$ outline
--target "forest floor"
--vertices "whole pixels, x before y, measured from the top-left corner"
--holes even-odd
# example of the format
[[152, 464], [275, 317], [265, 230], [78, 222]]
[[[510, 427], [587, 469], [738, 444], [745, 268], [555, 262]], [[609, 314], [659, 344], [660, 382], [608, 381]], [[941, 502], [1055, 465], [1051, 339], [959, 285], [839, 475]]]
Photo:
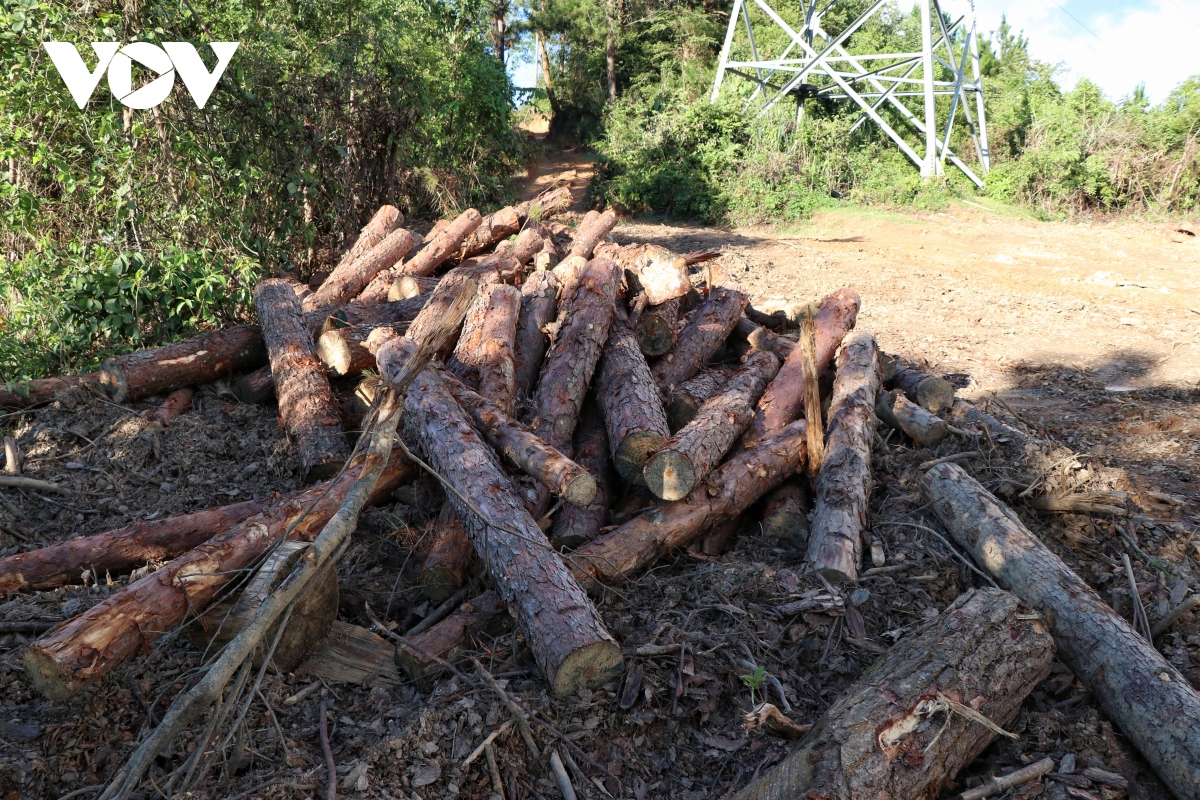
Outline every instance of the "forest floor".
[[[1021, 519], [1126, 618], [1132, 607], [1121, 555], [1132, 558], [1142, 599], [1152, 622], [1200, 587], [1200, 241], [1142, 222], [1045, 223], [1007, 212], [959, 204], [937, 214], [855, 210], [822, 213], [799, 227], [725, 229], [630, 220], [617, 228], [615, 239], [657, 242], [679, 251], [721, 250], [720, 264], [755, 298], [779, 296], [809, 301], [849, 285], [863, 297], [858, 327], [875, 332], [884, 351], [954, 381], [961, 392], [1014, 427], [1039, 437], [1039, 448], [950, 437], [937, 450], [919, 450], [891, 436], [876, 449], [870, 536], [884, 547], [887, 563], [835, 597], [805, 568], [802, 546], [761, 536], [753, 509], [723, 556], [683, 553], [597, 599], [639, 685], [613, 685], [562, 701], [548, 696], [521, 636], [491, 631], [475, 636], [470, 653], [573, 743], [567, 747], [535, 726], [537, 742], [573, 756], [580, 797], [724, 799], [785, 756], [793, 745], [743, 730], [742, 716], [757, 698], [741, 676], [765, 668], [767, 696], [800, 723], [812, 723], [889, 646], [980, 583], [941, 543], [895, 521], [938, 526], [918, 495], [921, 462], [973, 450], [962, 466], [1011, 503]], [[28, 457], [26, 475], [63, 481], [81, 493], [70, 503], [28, 492], [1, 489], [0, 529], [17, 522], [22, 538], [0, 533], [0, 555], [157, 516], [196, 510], [299, 486], [295, 455], [269, 407], [240, 406], [222, 383], [200, 390], [193, 410], [164, 430], [144, 418], [157, 399], [122, 407], [82, 390], [35, 412], [0, 419]], [[325, 796], [315, 702], [332, 701], [332, 742], [342, 796], [368, 798], [492, 798], [496, 795], [486, 758], [464, 768], [464, 758], [508, 717], [493, 695], [453, 676], [423, 686], [330, 684], [291, 707], [283, 701], [314, 682], [303, 674], [266, 674], [236, 747], [222, 755], [191, 798], [304, 798]], [[54, 798], [108, 781], [138, 739], [194, 675], [201, 656], [181, 637], [163, 637], [149, 651], [69, 701], [47, 702], [24, 678], [19, 650], [32, 636], [0, 633], [0, 799]], [[1124, 775], [1126, 788], [1050, 780], [1012, 791], [1007, 797], [1165, 798], [1164, 790], [1064, 665], [1060, 663], [1005, 726], [1021, 738], [992, 745], [941, 797], [1048, 755], [1065, 771], [1092, 766]], [[433, 610], [415, 581], [424, 535], [441, 504], [434, 487], [365, 514], [353, 546], [339, 564], [341, 619], [368, 626], [365, 604], [402, 632]], [[0, 600], [0, 621], [51, 621], [78, 613], [128, 584], [129, 576], [99, 576], [92, 584]], [[496, 740], [497, 767], [507, 800], [562, 797], [546, 767], [511, 733]], [[1039, 515], [1019, 495], [1033, 483], [1042, 491], [1121, 489], [1131, 493], [1128, 516]], [[1156, 641], [1164, 655], [1200, 687], [1200, 615], [1193, 615]], [[586, 153], [550, 153], [522, 189], [569, 178], [581, 204], [591, 163]], [[158, 785], [188, 757], [190, 733], [150, 771]], [[781, 606], [801, 597], [812, 601], [803, 613], [780, 613]]]

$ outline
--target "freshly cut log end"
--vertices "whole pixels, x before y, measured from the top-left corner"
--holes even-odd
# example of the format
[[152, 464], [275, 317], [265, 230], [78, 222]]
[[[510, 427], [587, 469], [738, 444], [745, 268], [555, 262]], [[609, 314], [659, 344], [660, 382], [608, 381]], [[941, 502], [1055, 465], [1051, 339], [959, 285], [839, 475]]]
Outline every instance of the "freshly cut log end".
[[641, 484], [645, 482], [643, 472], [646, 462], [652, 455], [663, 447], [667, 440], [666, 432], [648, 431], [639, 431], [626, 436], [618, 446], [613, 454], [613, 461], [618, 473], [626, 480], [632, 483]]
[[394, 301], [418, 297], [433, 291], [436, 287], [440, 279], [430, 277], [402, 276], [393, 282], [389, 291], [389, 301]]
[[898, 366], [888, 386], [902, 392], [911, 400], [935, 416], [943, 415], [952, 409], [955, 399], [955, 387], [944, 379], [913, 369]]
[[255, 405], [267, 402], [275, 396], [275, 382], [268, 365], [238, 378], [230, 387], [236, 398], [241, 402], [248, 405]]
[[658, 498], [669, 501], [680, 500], [692, 491], [699, 476], [690, 459], [683, 453], [670, 449], [663, 449], [655, 453], [646, 464], [644, 471], [646, 484]]
[[659, 305], [648, 308], [638, 317], [635, 327], [639, 347], [647, 357], [657, 357], [669, 352], [677, 343], [680, 325], [679, 320], [680, 299], [672, 299]]
[[644, 483], [643, 468], [647, 459], [664, 445], [670, 435], [661, 397], [623, 308], [618, 307], [599, 366], [596, 393], [606, 424], [614, 465], [621, 476], [631, 483]]
[[543, 329], [555, 320], [557, 309], [558, 281], [549, 270], [535, 270], [525, 281], [521, 289], [521, 302], [514, 351], [514, 385], [518, 396], [528, 396], [533, 390], [549, 344], [549, 338]]
[[623, 670], [623, 661], [620, 648], [609, 642], [596, 642], [574, 651], [561, 663], [553, 679], [552, 688], [556, 697], [567, 697], [582, 688], [601, 686], [619, 676]]
[[922, 447], [935, 448], [949, 433], [947, 424], [941, 419], [910, 400], [898, 391], [880, 393], [877, 401], [876, 412], [879, 419], [889, 426], [906, 434]]
[[680, 333], [675, 348], [657, 361], [652, 370], [655, 378], [662, 391], [667, 392], [691, 378], [701, 369], [723, 344], [738, 322], [748, 300], [747, 296], [739, 290], [722, 286], [714, 288], [707, 299], [693, 313], [688, 323]]
[[720, 392], [735, 372], [734, 368], [721, 366], [701, 373], [671, 390], [668, 396], [666, 411], [670, 429], [674, 432], [680, 430], [692, 420], [703, 403]]
[[594, 477], [586, 471], [573, 476], [563, 489], [561, 495], [564, 500], [574, 506], [582, 508], [591, 504], [597, 494], [597, 483]]
[[808, 514], [811, 504], [811, 493], [804, 479], [790, 479], [768, 496], [765, 502], [761, 522], [763, 535], [780, 539], [798, 549], [807, 548], [810, 530]]

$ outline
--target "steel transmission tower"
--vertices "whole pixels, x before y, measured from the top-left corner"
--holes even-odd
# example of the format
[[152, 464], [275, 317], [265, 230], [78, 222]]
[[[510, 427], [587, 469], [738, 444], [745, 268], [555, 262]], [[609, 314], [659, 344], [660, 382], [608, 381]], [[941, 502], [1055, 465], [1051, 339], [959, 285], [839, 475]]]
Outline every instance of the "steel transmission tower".
[[[949, 24], [937, 0], [919, 0], [922, 44], [919, 52], [850, 53], [846, 45], [857, 30], [891, 4], [892, 0], [876, 0], [855, 20], [839, 32], [826, 32], [821, 20], [845, 0], [789, 0], [787, 7], [789, 14], [799, 5], [799, 14], [794, 28], [765, 0], [735, 0], [717, 69], [711, 100], [716, 103], [727, 72], [757, 84], [745, 106], [760, 102], [764, 113], [789, 94], [798, 101], [798, 119], [805, 99], [815, 97], [852, 101], [863, 111], [851, 130], [868, 121], [880, 127], [916, 165], [924, 178], [943, 174], [947, 160], [981, 188], [990, 163], [973, 0], [968, 13]], [[960, 110], [972, 139], [980, 174], [972, 170], [949, 146]], [[881, 107], [899, 114], [906, 124], [898, 132], [880, 113]], [[772, 41], [782, 50], [773, 58], [758, 50]], [[940, 123], [938, 96], [950, 97], [948, 109], [944, 101]], [[906, 105], [924, 100], [917, 114]], [[734, 60], [734, 51], [749, 60]]]

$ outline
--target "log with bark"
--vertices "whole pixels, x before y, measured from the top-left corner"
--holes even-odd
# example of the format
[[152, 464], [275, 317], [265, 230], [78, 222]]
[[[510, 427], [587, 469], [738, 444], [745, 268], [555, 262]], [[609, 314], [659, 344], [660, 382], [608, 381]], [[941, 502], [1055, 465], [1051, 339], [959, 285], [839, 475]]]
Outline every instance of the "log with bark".
[[477, 630], [504, 614], [506, 608], [499, 595], [489, 589], [466, 602], [456, 611], [424, 631], [404, 639], [394, 652], [395, 663], [409, 680], [422, 685], [443, 671], [442, 661], [456, 661], [455, 652], [461, 643]]
[[592, 480], [595, 490], [592, 501], [586, 505], [574, 504], [565, 505], [554, 517], [550, 539], [553, 546], [560, 551], [575, 548], [599, 535], [607, 520], [609, 503], [613, 499], [612, 491], [616, 484], [609, 457], [609, 448], [603, 417], [597, 407], [590, 402], [583, 408], [574, 439], [574, 461], [586, 470]]
[[1102, 600], [1099, 595], [1023, 525], [1015, 514], [957, 465], [945, 463], [932, 467], [922, 479], [922, 492], [945, 527], [981, 567], [1040, 614], [1054, 637], [1060, 657], [1165, 783], [1180, 798], [1200, 797], [1200, 697], [1183, 675]]
[[400, 276], [394, 281], [392, 287], [389, 291], [389, 297], [395, 296], [395, 299], [408, 299], [430, 293], [434, 290], [441, 279], [436, 277]]
[[670, 436], [661, 396], [644, 356], [639, 347], [623, 305], [618, 303], [608, 337], [598, 366], [595, 391], [607, 428], [608, 441], [615, 469], [627, 481], [637, 484], [644, 483], [643, 468], [650, 455], [660, 449]]
[[378, 303], [388, 299], [394, 281], [404, 275], [423, 277], [431, 275], [457, 251], [466, 237], [480, 225], [481, 217], [476, 209], [468, 209], [452, 222], [446, 225], [438, 232], [431, 231], [421, 247], [406, 261], [379, 272], [357, 298], [362, 303]]
[[512, 256], [520, 265], [527, 265], [543, 248], [545, 243], [537, 226], [524, 228], [512, 244]]
[[162, 427], [170, 427], [176, 419], [190, 408], [195, 394], [195, 389], [190, 386], [173, 391], [154, 412], [153, 421]]
[[514, 207], [523, 224], [530, 217], [540, 222], [568, 210], [574, 203], [569, 186], [561, 186], [543, 192], [531, 201], [524, 201], [519, 203]]
[[513, 350], [521, 301], [521, 292], [515, 287], [503, 284], [494, 284], [479, 291], [468, 310], [453, 356], [447, 363], [447, 369], [457, 377], [507, 413], [512, 413], [516, 394]]
[[513, 614], [554, 694], [565, 697], [580, 688], [598, 686], [619, 674], [622, 666], [621, 650], [609, 634], [594, 606], [570, 575], [531, 516], [490, 448], [482, 441], [455, 400], [432, 371], [427, 370], [416, 378], [405, 402], [405, 422], [437, 473], [454, 488], [449, 497], [487, 568], [499, 595]]
[[595, 249], [615, 227], [618, 221], [615, 213], [610, 210], [595, 215], [591, 212], [585, 216], [576, 230], [568, 256], [579, 256], [590, 260]]
[[879, 419], [890, 427], [906, 434], [921, 447], [936, 447], [949, 433], [947, 424], [941, 419], [910, 400], [902, 393], [898, 391], [880, 393], [877, 399], [876, 412]]
[[242, 376], [231, 384], [231, 390], [237, 399], [244, 404], [253, 405], [265, 403], [275, 396], [275, 385], [269, 364]]
[[94, 385], [100, 383], [101, 375], [98, 371], [85, 374], [37, 379], [25, 382], [17, 382], [0, 389], [0, 409], [9, 410], [17, 410], [39, 405], [52, 401], [57, 397], [81, 385]]
[[753, 419], [755, 404], [779, 369], [780, 361], [774, 354], [765, 352], [751, 355], [720, 392], [704, 403], [690, 422], [654, 453], [644, 467], [645, 482], [656, 497], [669, 501], [681, 500], [719, 463]]
[[[359, 467], [353, 466], [329, 485], [318, 485], [274, 505], [215, 536], [48, 633], [23, 652], [25, 667], [33, 686], [50, 699], [64, 699], [96, 681], [159, 637], [205, 610], [214, 598], [244, 571], [253, 567], [276, 543], [284, 539], [311, 541], [339, 508], [345, 494], [358, 475]], [[377, 502], [414, 474], [412, 467], [398, 457], [391, 461], [372, 493], [371, 502]]]
[[570, 560], [577, 578], [589, 590], [633, 574], [676, 549], [685, 547], [717, 523], [740, 514], [761, 497], [803, 466], [807, 451], [805, 422], [797, 421], [763, 440], [755, 447], [732, 458], [716, 470], [685, 499], [649, 509], [616, 529], [593, 540], [573, 552]]
[[807, 479], [801, 478], [792, 478], [770, 493], [765, 500], [760, 524], [763, 535], [777, 538], [789, 543], [798, 549], [807, 547], [810, 527], [808, 515], [812, 505], [812, 495]]
[[357, 238], [346, 253], [341, 258], [337, 266], [332, 272], [331, 276], [350, 265], [370, 251], [385, 238], [404, 223], [404, 215], [392, 205], [383, 205], [377, 211], [369, 222], [361, 230]]
[[661, 246], [650, 244], [635, 244], [629, 245], [601, 244], [595, 248], [595, 256], [611, 259], [622, 268], [628, 285], [628, 296], [644, 295], [649, 306], [655, 306], [686, 295], [692, 288], [686, 259]]
[[679, 313], [681, 300], [676, 298], [655, 306], [648, 307], [638, 316], [634, 326], [639, 346], [646, 357], [660, 356], [670, 351], [677, 343], [680, 327]]
[[713, 287], [708, 297], [692, 314], [688, 323], [679, 334], [677, 343], [674, 348], [655, 363], [652, 370], [659, 386], [664, 393], [685, 382], [699, 372], [718, 349], [722, 346], [740, 318], [747, 302], [747, 296], [739, 290], [723, 286]]
[[666, 409], [669, 426], [673, 432], [680, 430], [692, 420], [702, 404], [720, 392], [735, 372], [733, 367], [717, 366], [699, 374], [672, 389], [668, 395]]
[[439, 604], [456, 593], [476, 570], [478, 562], [476, 551], [451, 503], [447, 501], [443, 506], [431, 529], [429, 546], [416, 581], [428, 599]]
[[887, 383], [888, 388], [900, 390], [910, 400], [936, 416], [941, 416], [953, 407], [955, 396], [954, 386], [944, 379], [916, 370], [897, 365], [894, 374]]
[[796, 346], [796, 342], [779, 335], [745, 317], [741, 317], [733, 333], [740, 338], [745, 340], [749, 353], [765, 351], [771, 351], [782, 361], [788, 359]]
[[733, 800], [781, 800], [799, 798], [854, 800], [861, 798], [917, 798], [937, 796], [998, 735], [995, 726], [1007, 726], [1016, 718], [1024, 698], [1049, 674], [1056, 649], [1043, 621], [1024, 613], [1017, 598], [1002, 591], [985, 589], [966, 593], [937, 616], [898, 642], [830, 707], [782, 763], [752, 781]]
[[816, 497], [808, 544], [807, 556], [814, 569], [831, 582], [856, 581], [873, 482], [871, 464], [871, 452], [876, 430], [875, 402], [880, 383], [880, 367], [878, 347], [874, 336], [864, 331], [848, 336], [838, 355], [838, 365], [826, 433], [824, 458], [816, 480]]
[[[782, 427], [798, 417], [804, 409], [808, 377], [803, 367], [803, 348], [797, 347], [783, 364], [778, 373], [758, 403], [755, 420], [743, 438], [744, 445], [751, 445], [769, 433]], [[856, 323], [860, 302], [857, 292], [851, 289], [842, 289], [823, 299], [814, 318], [815, 337], [816, 341], [815, 354], [817, 375], [830, 364], [839, 344]]]
[[254, 292], [255, 303], [267, 348], [284, 428], [296, 442], [304, 481], [309, 483], [330, 477], [340, 470], [350, 452], [339, 418], [337, 402], [311, 336], [304, 326], [300, 305], [286, 282], [275, 278], [259, 283]]
[[344, 262], [337, 267], [315, 292], [305, 298], [302, 305], [305, 311], [310, 311], [341, 306], [358, 297], [377, 275], [399, 263], [412, 250], [414, 242], [411, 233], [403, 229], [393, 231], [367, 252], [348, 264]]
[[[102, 363], [99, 373], [99, 383], [115, 403], [127, 403], [187, 386], [201, 385], [232, 374], [254, 370], [268, 362], [261, 329], [258, 325], [242, 325], [190, 338], [173, 344], [107, 359]], [[280, 279], [281, 285], [298, 309], [299, 304], [290, 285]]]
[[755, 301], [748, 305], [746, 312], [748, 317], [757, 324], [768, 328], [779, 329], [790, 327], [798, 327], [802, 316], [805, 312], [805, 304], [787, 301], [780, 298], [768, 298], [761, 301]]
[[463, 290], [468, 284], [472, 284], [477, 292], [500, 281], [499, 268], [511, 264], [511, 259], [501, 258], [486, 258], [478, 261], [469, 260], [446, 273], [435, 289], [428, 297], [420, 311], [409, 326], [405, 335], [410, 339], [418, 341], [440, 326], [445, 318], [447, 311], [456, 301]]
[[546, 326], [555, 320], [557, 312], [558, 283], [550, 270], [535, 270], [524, 282], [521, 289], [521, 305], [518, 320], [514, 357], [515, 371], [514, 384], [518, 396], [528, 396], [533, 390], [549, 344], [549, 337], [545, 331]]
[[465, 238], [454, 257], [460, 261], [491, 249], [504, 240], [521, 231], [522, 221], [516, 209], [510, 206], [484, 216], [477, 227]]

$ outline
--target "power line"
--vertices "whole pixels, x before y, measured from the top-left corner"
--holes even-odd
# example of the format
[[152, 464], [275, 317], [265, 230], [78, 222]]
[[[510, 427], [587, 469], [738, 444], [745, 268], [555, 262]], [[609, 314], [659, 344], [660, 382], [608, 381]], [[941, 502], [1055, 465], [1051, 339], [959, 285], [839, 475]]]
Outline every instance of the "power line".
[[1086, 31], [1098, 40], [1101, 38], [1080, 20], [1072, 14], [1061, 4], [1056, 0], [1052, 0], [1057, 7], [1078, 24]]
[[1186, 10], [1173, 0], [1169, 0], [1170, 3], [1194, 24], [1200, 27], [1200, 22], [1199, 22], [1189, 14]]

